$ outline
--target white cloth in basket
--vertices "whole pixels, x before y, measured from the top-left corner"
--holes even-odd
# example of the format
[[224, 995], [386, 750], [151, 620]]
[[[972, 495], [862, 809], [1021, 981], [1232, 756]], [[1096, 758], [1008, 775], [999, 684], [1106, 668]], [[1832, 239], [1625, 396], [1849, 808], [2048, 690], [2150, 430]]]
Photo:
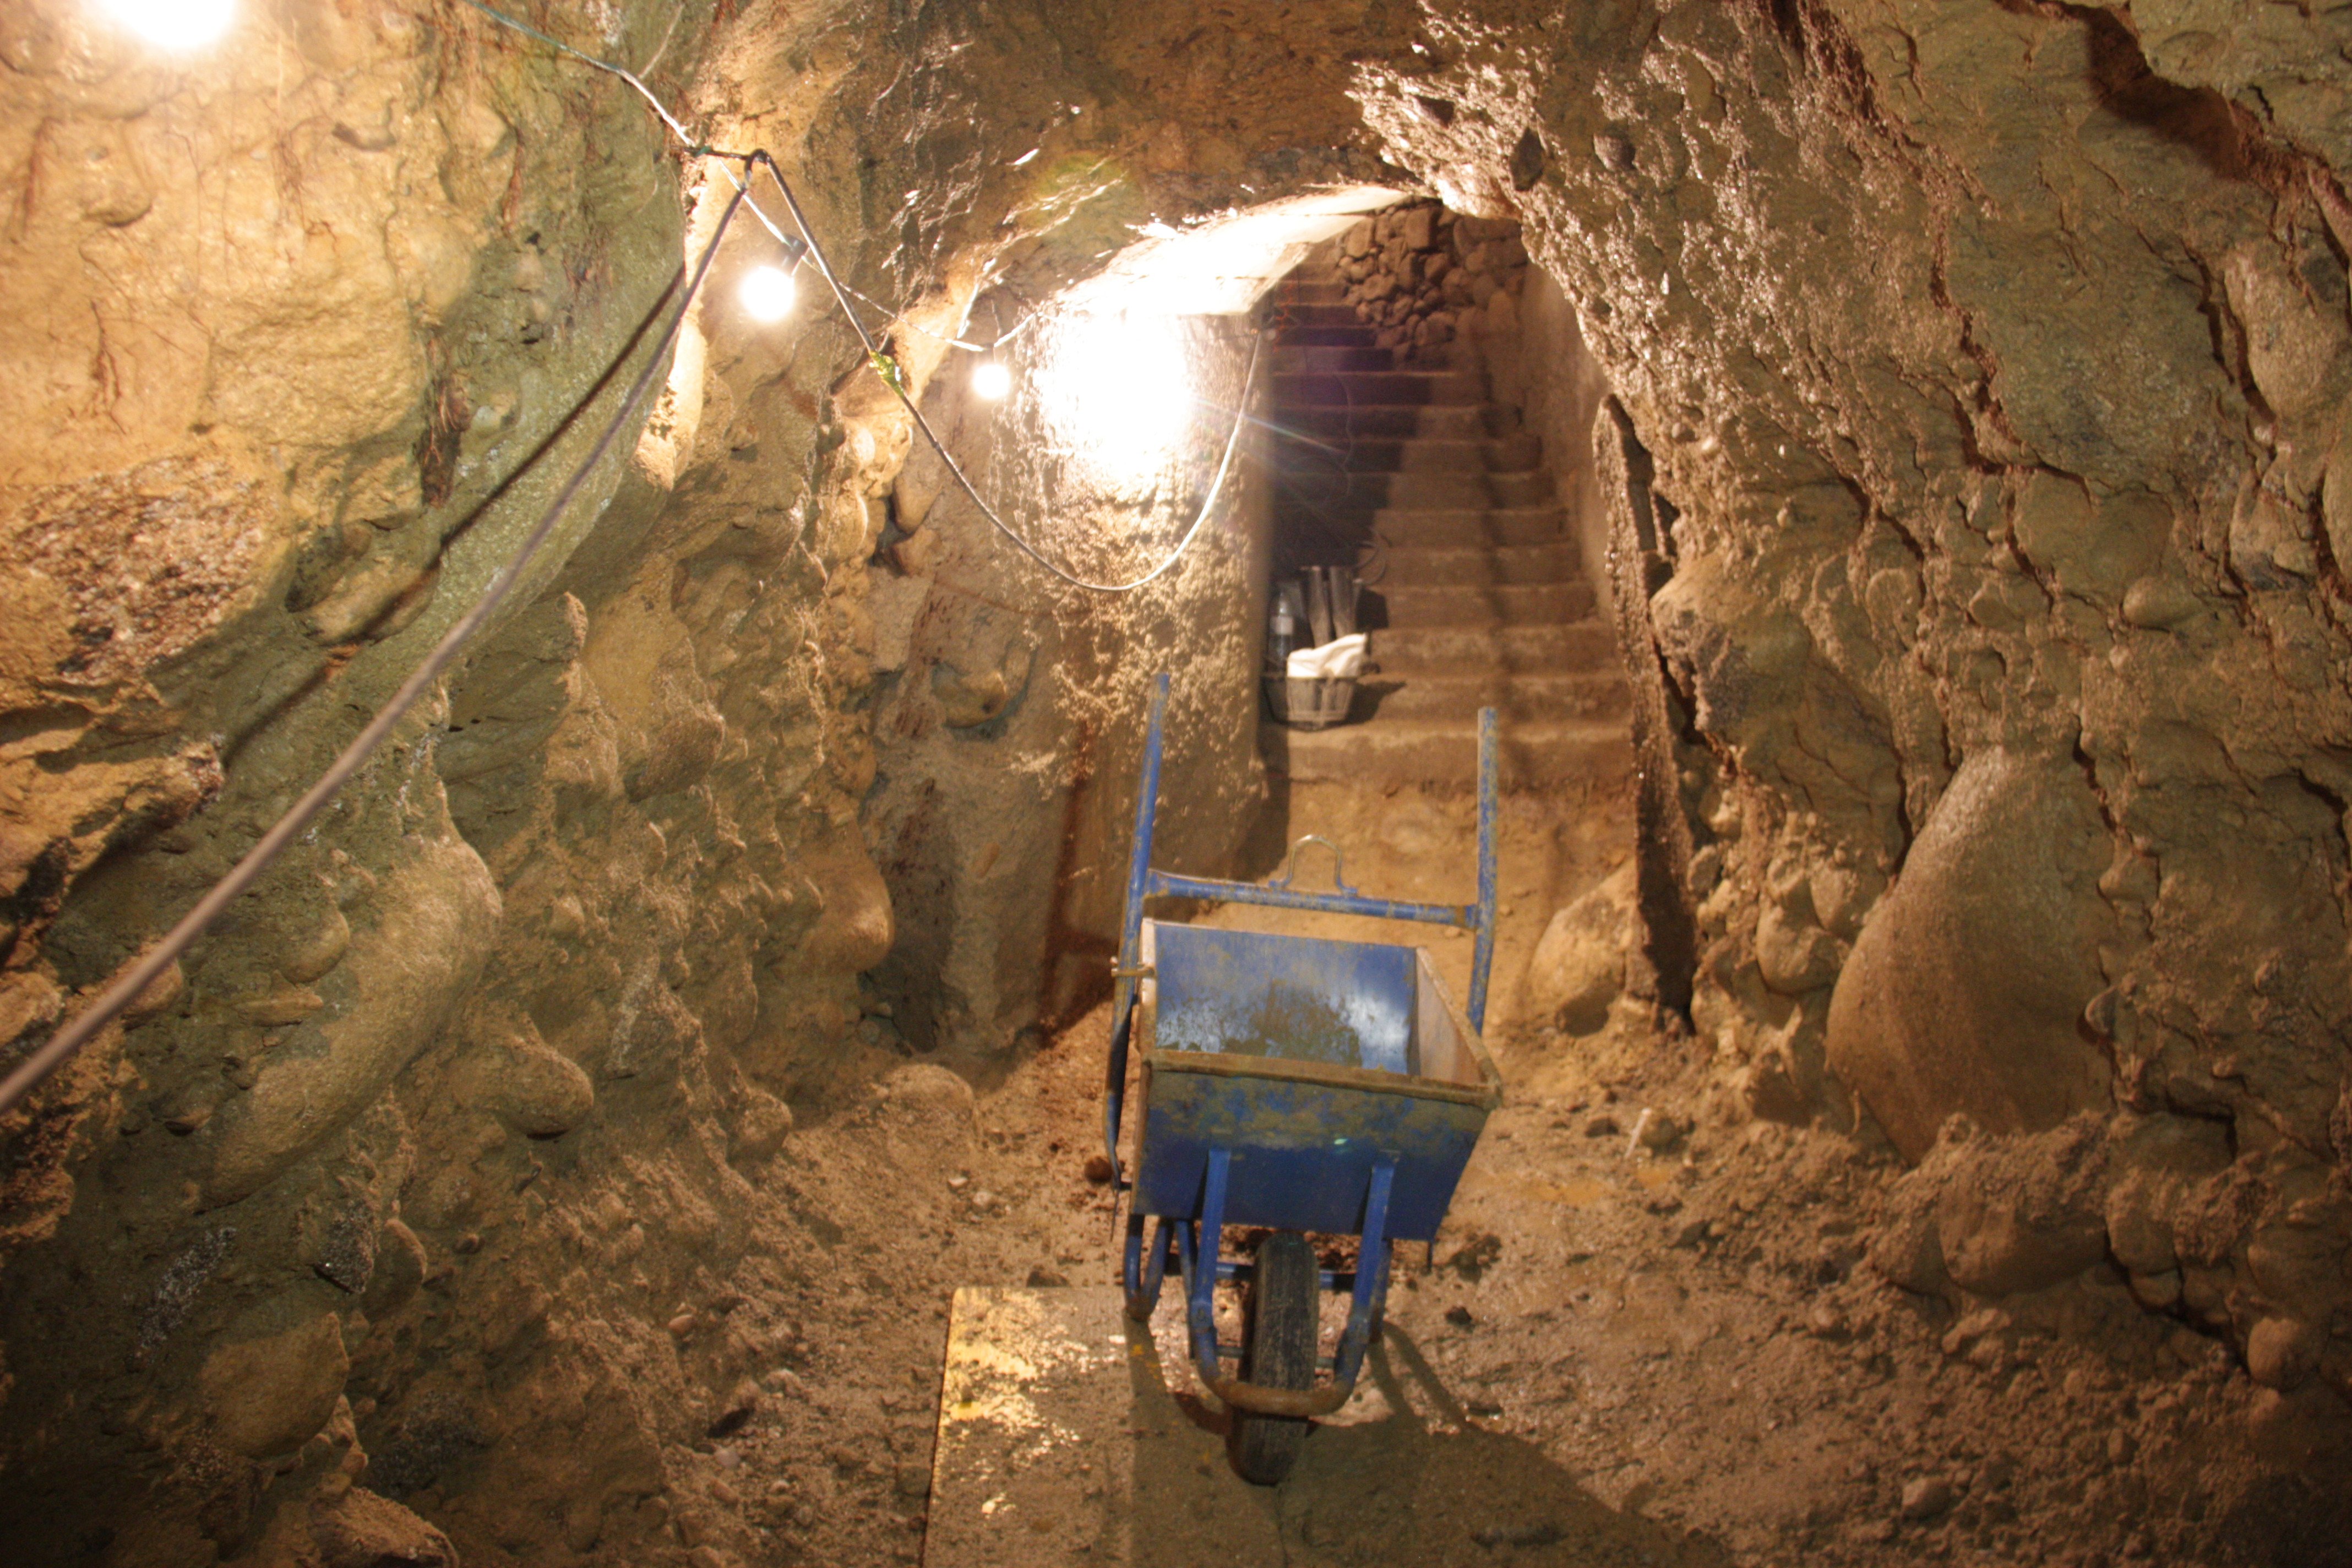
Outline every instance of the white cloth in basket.
[[1288, 656], [1286, 672], [1288, 679], [1352, 679], [1360, 673], [1366, 660], [1366, 634], [1357, 632], [1316, 647], [1297, 649]]

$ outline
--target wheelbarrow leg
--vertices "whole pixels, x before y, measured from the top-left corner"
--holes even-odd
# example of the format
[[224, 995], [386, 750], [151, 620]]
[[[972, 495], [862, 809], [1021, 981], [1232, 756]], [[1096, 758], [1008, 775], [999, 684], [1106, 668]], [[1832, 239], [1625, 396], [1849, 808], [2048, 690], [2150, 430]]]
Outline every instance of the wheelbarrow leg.
[[[1372, 1314], [1368, 1342], [1374, 1344], [1381, 1342], [1383, 1334], [1385, 1317], [1385, 1300], [1390, 1283], [1395, 1244], [1390, 1241], [1381, 1248], [1379, 1262], [1380, 1278], [1375, 1288]], [[1359, 1268], [1363, 1268], [1363, 1258], [1360, 1250]]]
[[1362, 1360], [1384, 1305], [1391, 1247], [1385, 1231], [1395, 1170], [1392, 1163], [1385, 1163], [1374, 1167], [1369, 1185], [1360, 1253], [1349, 1318], [1341, 1337], [1334, 1364], [1334, 1384], [1351, 1389], [1360, 1372]]
[[1177, 1244], [1179, 1223], [1159, 1216], [1151, 1221], [1151, 1240], [1147, 1252], [1144, 1240], [1146, 1216], [1139, 1213], [1129, 1213], [1123, 1271], [1127, 1312], [1137, 1321], [1148, 1321], [1160, 1295], [1166, 1265]]
[[1230, 1171], [1231, 1151], [1213, 1148], [1209, 1154], [1204, 1193], [1197, 1236], [1192, 1235], [1192, 1226], [1181, 1226], [1179, 1230], [1180, 1260], [1187, 1290], [1187, 1321], [1189, 1342], [1197, 1369], [1209, 1387], [1222, 1379], [1214, 1317], [1214, 1290]]
[[1148, 1216], [1131, 1208], [1127, 1216], [1122, 1255], [1122, 1282], [1128, 1314], [1139, 1321], [1148, 1315], [1152, 1303], [1145, 1292], [1143, 1283], [1143, 1242]]

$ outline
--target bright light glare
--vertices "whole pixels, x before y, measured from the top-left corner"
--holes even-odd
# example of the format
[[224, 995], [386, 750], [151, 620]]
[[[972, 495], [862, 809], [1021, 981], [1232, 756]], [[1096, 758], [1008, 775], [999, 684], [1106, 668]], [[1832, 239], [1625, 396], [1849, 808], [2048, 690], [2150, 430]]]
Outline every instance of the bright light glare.
[[1104, 480], [1133, 482], [1151, 476], [1163, 465], [1184, 433], [1192, 411], [1192, 391], [1185, 355], [1171, 317], [1147, 313], [1082, 312], [1066, 318], [1053, 338], [1050, 367], [1040, 379], [1046, 417], [1063, 442]]
[[772, 323], [785, 318], [795, 303], [796, 287], [793, 277], [782, 268], [769, 264], [753, 268], [744, 276], [739, 287], [739, 300], [743, 309], [755, 321]]
[[155, 47], [173, 50], [193, 49], [216, 41], [227, 29], [235, 16], [235, 0], [100, 0], [100, 7], [113, 21]]
[[1012, 388], [1012, 376], [1008, 368], [999, 361], [982, 361], [973, 371], [971, 384], [974, 394], [984, 400], [996, 401], [1005, 396]]

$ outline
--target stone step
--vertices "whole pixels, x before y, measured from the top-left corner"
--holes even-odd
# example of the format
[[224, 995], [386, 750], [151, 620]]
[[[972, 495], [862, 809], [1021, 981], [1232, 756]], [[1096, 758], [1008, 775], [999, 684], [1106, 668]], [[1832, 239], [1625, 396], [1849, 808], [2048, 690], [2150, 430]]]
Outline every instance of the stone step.
[[1384, 725], [1393, 721], [1451, 721], [1470, 724], [1480, 708], [1496, 706], [1504, 720], [1560, 721], [1622, 719], [1630, 708], [1630, 688], [1620, 670], [1566, 673], [1507, 673], [1475, 667], [1438, 668], [1400, 677], [1381, 674], [1363, 678], [1354, 718]]
[[1279, 305], [1268, 322], [1278, 334], [1295, 331], [1323, 331], [1361, 332], [1369, 338], [1376, 336], [1379, 329], [1360, 316], [1352, 306], [1325, 304]]
[[1376, 329], [1361, 324], [1321, 323], [1281, 326], [1275, 331], [1273, 342], [1276, 348], [1297, 346], [1378, 348]]
[[1392, 562], [1379, 591], [1386, 606], [1391, 629], [1555, 626], [1585, 618], [1594, 610], [1592, 592], [1581, 582], [1497, 586], [1404, 584]]
[[1272, 393], [1276, 408], [1306, 406], [1359, 406], [1366, 405], [1475, 405], [1486, 402], [1482, 377], [1475, 373], [1456, 371], [1362, 371], [1276, 374], [1272, 379]]
[[[1427, 783], [1472, 786], [1478, 773], [1475, 722], [1466, 719], [1460, 722], [1389, 721], [1343, 724], [1325, 731], [1295, 731], [1267, 721], [1260, 726], [1261, 752], [1270, 771], [1300, 782]], [[1497, 749], [1503, 787], [1533, 787], [1575, 778], [1620, 778], [1632, 771], [1633, 760], [1630, 738], [1623, 723], [1505, 722]]]
[[1482, 627], [1390, 627], [1370, 633], [1367, 652], [1384, 676], [1402, 676], [1435, 668], [1475, 666], [1515, 676], [1523, 672], [1576, 673], [1615, 668], [1617, 658], [1612, 628], [1596, 617], [1560, 625]]
[[1517, 508], [1386, 508], [1373, 510], [1364, 521], [1370, 531], [1391, 548], [1479, 549], [1500, 545], [1527, 546], [1559, 543], [1567, 540], [1566, 512], [1556, 505]]
[[1496, 435], [1504, 416], [1493, 405], [1358, 405], [1276, 406], [1270, 418], [1277, 433], [1333, 440], [1372, 438], [1423, 438], [1476, 439]]
[[1496, 545], [1479, 548], [1392, 547], [1381, 555], [1382, 582], [1429, 587], [1528, 584], [1581, 582], [1581, 563], [1565, 541], [1536, 545]]
[[1275, 471], [1422, 472], [1447, 471], [1488, 472], [1524, 472], [1535, 469], [1542, 458], [1540, 438], [1525, 434], [1496, 438], [1343, 437], [1337, 438], [1285, 432], [1276, 434], [1269, 457]]
[[1542, 505], [1553, 497], [1552, 477], [1547, 470], [1531, 469], [1504, 472], [1444, 471], [1381, 473], [1330, 471], [1318, 473], [1295, 472], [1278, 476], [1277, 491], [1321, 508], [1350, 508], [1359, 510], [1524, 508]]
[[1527, 508], [1552, 500], [1552, 474], [1538, 468], [1516, 472], [1293, 472], [1279, 476], [1278, 491], [1328, 510], [1486, 510], [1491, 508]]
[[1390, 372], [1396, 368], [1392, 351], [1374, 345], [1297, 345], [1280, 342], [1272, 350], [1270, 369], [1279, 376], [1324, 372]]

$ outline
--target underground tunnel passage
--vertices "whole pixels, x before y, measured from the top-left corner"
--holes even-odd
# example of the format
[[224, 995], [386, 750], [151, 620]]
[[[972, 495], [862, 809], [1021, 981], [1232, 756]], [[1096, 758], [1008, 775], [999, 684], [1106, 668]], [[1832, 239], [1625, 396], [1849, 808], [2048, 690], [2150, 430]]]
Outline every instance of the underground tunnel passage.
[[[2350, 24], [2317, 6], [2011, 0], [1278, 0], [1258, 4], [13, 0], [0, 11], [8, 202], [0, 339], [0, 1560], [37, 1565], [1629, 1564], [2352, 1564], [2352, 576]], [[1357, 965], [1304, 1002], [1278, 973], [1256, 1023], [1197, 1025], [1209, 954]], [[1309, 1426], [1244, 1406], [1357, 1377]], [[1294, 1136], [1273, 1091], [1358, 1098]]]

